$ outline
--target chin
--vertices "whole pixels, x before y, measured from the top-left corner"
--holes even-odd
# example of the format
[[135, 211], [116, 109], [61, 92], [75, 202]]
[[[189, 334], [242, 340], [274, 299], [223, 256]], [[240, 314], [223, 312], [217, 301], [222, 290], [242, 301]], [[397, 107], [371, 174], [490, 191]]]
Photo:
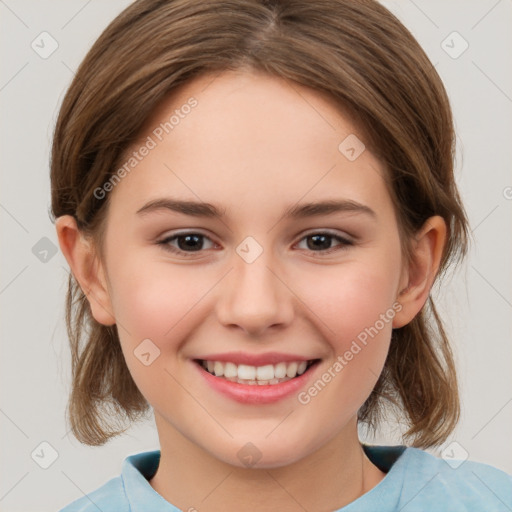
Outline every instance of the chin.
[[[264, 438], [260, 440], [237, 442], [231, 442], [229, 447], [222, 451], [216, 450], [210, 451], [211, 455], [227, 464], [242, 469], [270, 469], [288, 466], [307, 456], [309, 452], [305, 451], [304, 446], [301, 440], [293, 441], [291, 440], [285, 445], [279, 440], [270, 441]], [[297, 446], [301, 447], [300, 451], [297, 450]]]

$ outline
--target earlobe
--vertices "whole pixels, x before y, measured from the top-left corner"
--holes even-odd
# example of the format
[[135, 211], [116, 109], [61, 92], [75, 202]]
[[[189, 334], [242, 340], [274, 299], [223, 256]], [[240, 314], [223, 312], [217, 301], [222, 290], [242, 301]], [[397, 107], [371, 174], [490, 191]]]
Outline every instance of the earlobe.
[[447, 233], [446, 223], [441, 216], [433, 216], [427, 220], [417, 234], [412, 244], [412, 250], [411, 261], [404, 275], [406, 280], [405, 286], [400, 286], [396, 300], [402, 305], [402, 309], [395, 316], [393, 320], [393, 328], [400, 328], [412, 321], [422, 308], [428, 298], [432, 286], [438, 272], [445, 246]]
[[102, 263], [91, 241], [82, 234], [77, 226], [76, 220], [71, 215], [65, 215], [56, 219], [56, 227], [60, 248], [66, 259], [74, 276], [89, 301], [92, 314], [96, 321], [104, 325], [115, 325], [115, 319]]

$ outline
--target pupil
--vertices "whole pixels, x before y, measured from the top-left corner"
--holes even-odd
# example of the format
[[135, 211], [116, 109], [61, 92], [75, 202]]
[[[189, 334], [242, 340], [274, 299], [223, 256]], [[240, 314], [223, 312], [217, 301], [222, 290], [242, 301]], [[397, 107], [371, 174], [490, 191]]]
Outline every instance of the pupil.
[[312, 235], [309, 239], [315, 243], [310, 244], [308, 243], [308, 248], [311, 249], [329, 249], [330, 247], [330, 236], [322, 235]]
[[[197, 235], [183, 235], [178, 238], [178, 245], [182, 250], [185, 249], [200, 250], [202, 247], [202, 243], [197, 244], [201, 241], [201, 236]], [[180, 243], [185, 239], [185, 244]]]

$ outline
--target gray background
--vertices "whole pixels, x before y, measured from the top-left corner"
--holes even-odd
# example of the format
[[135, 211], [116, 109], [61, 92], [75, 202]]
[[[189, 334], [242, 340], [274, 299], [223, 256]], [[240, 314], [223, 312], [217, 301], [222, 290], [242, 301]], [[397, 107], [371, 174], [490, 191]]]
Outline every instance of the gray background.
[[[129, 454], [160, 447], [153, 421], [132, 428], [122, 437], [100, 448], [82, 446], [69, 434], [64, 415], [70, 378], [70, 364], [63, 312], [67, 265], [61, 253], [51, 254], [58, 241], [48, 215], [50, 200], [48, 156], [53, 128], [61, 100], [81, 59], [108, 23], [130, 2], [126, 0], [0, 0], [0, 28], [2, 67], [0, 72], [1, 168], [0, 224], [2, 234], [0, 288], [1, 313], [0, 402], [1, 455], [0, 461], [0, 511], [54, 511], [120, 474], [122, 460]], [[511, 294], [512, 122], [512, 0], [477, 0], [397, 0], [383, 2], [405, 23], [426, 50], [446, 85], [452, 102], [458, 136], [457, 177], [468, 212], [475, 242], [466, 264], [438, 291], [441, 308], [455, 349], [462, 391], [463, 416], [458, 428], [447, 444], [432, 453], [449, 453], [487, 463], [512, 473], [512, 393]], [[30, 45], [45, 30], [59, 43], [56, 51], [44, 60]], [[398, 443], [400, 426], [392, 425], [373, 442]], [[451, 58], [463, 48], [463, 40], [450, 34], [456, 30], [470, 46], [457, 58]], [[41, 442], [49, 443], [58, 457], [46, 470], [40, 466], [51, 463], [52, 449]]]

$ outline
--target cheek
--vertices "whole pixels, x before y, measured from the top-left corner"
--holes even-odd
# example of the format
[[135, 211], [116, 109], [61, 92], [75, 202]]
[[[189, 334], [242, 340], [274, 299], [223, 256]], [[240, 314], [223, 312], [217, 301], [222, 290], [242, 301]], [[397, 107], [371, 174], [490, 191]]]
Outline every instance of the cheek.
[[[303, 281], [302, 286], [304, 301], [322, 322], [318, 323], [323, 326], [323, 332], [337, 352], [346, 350], [351, 340], [356, 339], [359, 335], [377, 324], [377, 328], [388, 334], [391, 332], [391, 321], [394, 314], [396, 271], [389, 269], [371, 267], [362, 263], [354, 262], [345, 266], [340, 266], [336, 271], [316, 272], [313, 287], [310, 280]], [[382, 326], [382, 315], [387, 315]]]
[[123, 265], [119, 265], [111, 275], [112, 287], [112, 305], [117, 320], [126, 326], [131, 338], [150, 338], [161, 339], [171, 330], [184, 319], [187, 314], [199, 300], [204, 291], [206, 285], [204, 277], [197, 272], [188, 272], [178, 268], [173, 269], [168, 265], [153, 263], [138, 264], [125, 261]]
[[[180, 349], [194, 325], [199, 325], [204, 316], [202, 298], [216, 281], [199, 272], [187, 271], [182, 268], [147, 262], [144, 266], [138, 262], [126, 259], [110, 273], [112, 289], [112, 304], [117, 323], [122, 349], [129, 370], [140, 391], [151, 404], [158, 404], [163, 388], [176, 407], [184, 397], [179, 384], [171, 377], [175, 374], [177, 361], [169, 354], [179, 354]], [[148, 354], [149, 364], [144, 363], [143, 356], [146, 352]], [[180, 383], [186, 384], [184, 377], [180, 377]]]
[[[292, 433], [283, 430], [281, 442], [286, 445], [286, 436], [301, 436], [303, 444], [309, 442], [308, 449], [313, 450], [336, 434], [353, 419], [374, 388], [386, 360], [392, 331], [392, 320], [396, 312], [393, 306], [395, 299], [394, 293], [398, 266], [384, 258], [374, 258], [372, 264], [367, 261], [350, 261], [344, 265], [325, 267], [314, 272], [314, 279], [308, 279], [307, 272], [301, 272], [301, 277], [295, 276], [300, 296], [309, 309], [311, 318], [319, 334], [330, 347], [330, 355], [321, 365], [315, 379], [311, 380], [309, 386], [300, 392], [297, 398], [302, 415], [296, 415], [296, 430]], [[312, 433], [311, 437], [304, 436], [304, 432]]]
[[112, 303], [123, 348], [127, 354], [129, 349], [133, 350], [145, 339], [151, 339], [162, 352], [170, 349], [174, 351], [178, 350], [186, 329], [190, 327], [190, 323], [201, 310], [201, 299], [213, 285], [204, 273], [192, 271], [183, 267], [155, 262], [139, 262], [126, 259], [111, 273], [112, 293]]
[[393, 270], [383, 263], [382, 267], [371, 266], [362, 262], [355, 262], [339, 267], [335, 272], [315, 273], [315, 287], [303, 281], [302, 288], [306, 303], [320, 320], [315, 323], [330, 346], [331, 356], [322, 369], [321, 382], [303, 399], [305, 404], [310, 397], [321, 395], [314, 399], [318, 404], [331, 411], [333, 406], [340, 411], [355, 413], [370, 394], [382, 370], [389, 348], [392, 329], [392, 321], [396, 313], [395, 286], [397, 275], [397, 269]]

